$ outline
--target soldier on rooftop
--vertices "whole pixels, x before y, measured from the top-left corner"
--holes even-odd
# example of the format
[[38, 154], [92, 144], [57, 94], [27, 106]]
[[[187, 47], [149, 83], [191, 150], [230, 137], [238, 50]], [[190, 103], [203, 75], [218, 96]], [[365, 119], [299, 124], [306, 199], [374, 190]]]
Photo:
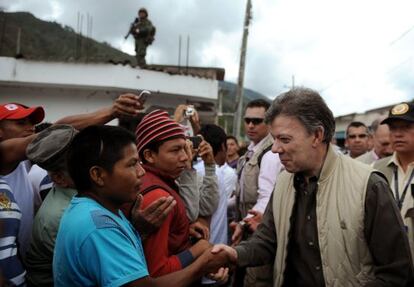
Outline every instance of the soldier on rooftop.
[[138, 12], [138, 16], [131, 25], [130, 30], [126, 37], [127, 38], [129, 34], [133, 35], [135, 39], [135, 47], [137, 63], [138, 66], [142, 67], [146, 65], [146, 59], [145, 61], [146, 51], [147, 47], [153, 43], [156, 29], [148, 18], [148, 12], [145, 8], [141, 8]]

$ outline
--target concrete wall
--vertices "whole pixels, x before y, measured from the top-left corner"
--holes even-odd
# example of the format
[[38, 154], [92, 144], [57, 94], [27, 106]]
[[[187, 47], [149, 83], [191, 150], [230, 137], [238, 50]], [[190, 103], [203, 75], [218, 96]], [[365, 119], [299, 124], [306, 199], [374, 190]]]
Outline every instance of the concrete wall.
[[66, 63], [55, 62], [31, 61], [6, 57], [0, 57], [0, 83], [13, 83], [17, 85], [44, 86], [49, 85], [76, 88], [86, 88], [110, 90], [125, 89], [134, 90], [141, 89], [146, 89], [155, 92], [169, 94], [189, 96], [211, 100], [217, 100], [218, 94], [218, 80], [182, 75], [172, 75], [167, 73], [145, 70], [128, 66], [108, 64]]
[[[110, 91], [100, 90], [75, 89], [47, 87], [32, 87], [0, 85], [0, 103], [13, 102], [21, 103], [28, 106], [43, 106], [46, 112], [46, 121], [53, 122], [65, 116], [90, 112], [95, 111], [101, 108], [110, 106], [123, 90], [114, 90]], [[200, 102], [200, 100], [183, 96], [154, 93], [149, 96], [145, 105], [147, 111], [156, 108], [162, 108], [168, 110], [171, 115], [177, 105], [181, 104], [185, 104], [189, 102], [194, 103]], [[211, 111], [201, 111], [199, 112], [203, 122], [213, 122], [216, 114], [214, 109]], [[112, 125], [118, 122], [113, 120]]]
[[178, 104], [194, 104], [198, 109], [203, 122], [213, 122], [216, 115], [216, 105], [218, 94], [218, 80], [182, 75], [172, 75], [167, 73], [137, 69], [127, 66], [108, 64], [84, 64], [30, 61], [4, 57], [0, 57], [0, 103], [16, 102], [31, 106], [43, 106], [46, 111], [46, 121], [54, 121], [65, 116], [90, 112], [111, 105], [120, 94], [126, 92], [136, 92], [143, 89], [151, 90], [152, 95], [148, 97], [145, 108], [151, 110], [157, 107], [173, 111]]

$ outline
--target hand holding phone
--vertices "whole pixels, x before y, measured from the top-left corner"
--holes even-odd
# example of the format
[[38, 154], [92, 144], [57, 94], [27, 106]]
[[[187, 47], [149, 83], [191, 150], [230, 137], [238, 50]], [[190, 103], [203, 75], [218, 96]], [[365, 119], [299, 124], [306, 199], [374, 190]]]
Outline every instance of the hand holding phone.
[[192, 142], [193, 146], [193, 149], [198, 149], [200, 144], [202, 141], [203, 140], [201, 136], [195, 136], [187, 138]]
[[142, 105], [145, 103], [149, 95], [151, 95], [151, 92], [147, 90], [142, 90], [139, 95], [138, 101], [140, 101]]

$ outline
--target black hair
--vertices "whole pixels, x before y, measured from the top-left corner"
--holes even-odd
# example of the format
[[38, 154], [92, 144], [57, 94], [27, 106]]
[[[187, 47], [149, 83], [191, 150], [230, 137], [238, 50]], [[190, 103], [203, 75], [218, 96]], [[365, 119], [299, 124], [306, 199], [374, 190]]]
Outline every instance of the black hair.
[[135, 144], [135, 139], [133, 134], [123, 128], [112, 126], [90, 126], [79, 132], [74, 138], [68, 153], [68, 171], [75, 184], [75, 185], [79, 192], [91, 189], [93, 185], [89, 172], [93, 166], [99, 166], [109, 172], [112, 172], [114, 164], [123, 157], [123, 149], [130, 144]]
[[251, 101], [246, 105], [246, 109], [248, 108], [252, 108], [256, 107], [260, 108], [261, 107], [265, 109], [266, 112], [269, 108], [271, 104], [267, 101], [262, 99], [256, 99]]
[[212, 147], [214, 156], [216, 156], [218, 152], [222, 151], [223, 143], [225, 147], [226, 145], [227, 136], [224, 130], [220, 127], [216, 125], [212, 124], [207, 124], [202, 127], [199, 133], [204, 137], [205, 141], [207, 141]]
[[140, 113], [133, 117], [125, 116], [123, 116], [119, 117], [118, 122], [118, 126], [124, 128], [133, 133], [135, 133], [136, 129], [136, 128], [142, 120], [146, 113]]
[[240, 146], [238, 141], [236, 137], [231, 135], [228, 135], [226, 139], [227, 140], [231, 139], [234, 140], [238, 147], [239, 146]]
[[358, 128], [360, 127], [364, 127], [366, 131], [367, 135], [369, 132], [368, 127], [362, 122], [358, 121], [354, 121], [350, 123], [347, 127], [346, 132], [346, 136], [348, 136], [349, 128], [352, 127]]

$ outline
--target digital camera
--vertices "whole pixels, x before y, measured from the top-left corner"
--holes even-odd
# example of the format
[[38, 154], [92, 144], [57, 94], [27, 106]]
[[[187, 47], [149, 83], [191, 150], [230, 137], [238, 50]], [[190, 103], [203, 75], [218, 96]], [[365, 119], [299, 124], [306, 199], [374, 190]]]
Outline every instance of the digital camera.
[[185, 117], [189, 118], [190, 117], [194, 115], [195, 110], [193, 106], [187, 106], [186, 110], [184, 112]]

